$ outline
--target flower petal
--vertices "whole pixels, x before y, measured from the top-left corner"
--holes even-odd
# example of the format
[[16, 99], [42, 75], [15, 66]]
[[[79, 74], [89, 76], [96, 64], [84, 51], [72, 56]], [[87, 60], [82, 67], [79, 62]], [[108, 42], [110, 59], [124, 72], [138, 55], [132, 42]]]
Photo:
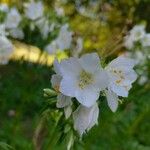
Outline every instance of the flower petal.
[[83, 105], [87, 107], [90, 107], [95, 104], [95, 103], [98, 99], [100, 94], [99, 90], [96, 90], [95, 87], [89, 86], [91, 87], [89, 87], [85, 89], [76, 91], [76, 96], [75, 96], [78, 101]]
[[61, 75], [61, 66], [57, 59], [55, 59], [54, 64], [54, 68], [55, 72], [59, 75]]
[[65, 95], [72, 97], [75, 97], [75, 94], [78, 89], [77, 84], [77, 80], [70, 76], [63, 78], [60, 85], [60, 92], [64, 94]]
[[58, 93], [57, 100], [57, 105], [56, 103], [57, 108], [62, 108], [68, 106], [72, 104], [71, 97], [66, 96], [60, 93], [59, 95]]
[[109, 82], [109, 78], [107, 72], [104, 70], [100, 70], [102, 71], [97, 71], [94, 78], [95, 82], [95, 85], [100, 91], [103, 90], [108, 86]]
[[128, 96], [128, 92], [130, 88], [129, 89], [130, 85], [126, 86], [128, 85], [124, 86], [121, 86], [111, 83], [110, 87], [112, 91], [118, 95], [118, 96], [127, 97]]
[[118, 104], [118, 100], [119, 100], [117, 95], [115, 93], [110, 90], [105, 90], [106, 95], [107, 99], [107, 101], [108, 105], [113, 112], [115, 112], [117, 110]]
[[69, 106], [64, 107], [64, 112], [66, 120], [67, 119], [71, 116], [72, 112], [72, 108], [71, 105], [67, 105]]
[[59, 75], [55, 74], [53, 75], [52, 76], [51, 80], [52, 86], [55, 90], [56, 87], [56, 89], [59, 88], [62, 77]]
[[85, 134], [85, 131], [91, 129], [96, 123], [97, 125], [97, 122], [99, 111], [97, 104], [94, 104], [92, 107], [88, 108], [81, 105], [79, 106], [73, 114], [74, 126], [75, 130], [77, 130], [80, 135], [81, 137], [84, 132]]
[[79, 61], [84, 70], [92, 73], [93, 73], [101, 68], [100, 64], [100, 60], [98, 55], [95, 53], [89, 53], [91, 54], [86, 54], [79, 59]]
[[73, 76], [78, 76], [81, 71], [82, 68], [81, 67], [79, 63], [77, 58], [74, 58], [72, 57], [66, 60], [63, 60], [61, 63], [61, 72], [63, 77], [66, 76], [66, 77], [70, 76], [75, 77]]
[[135, 66], [136, 62], [134, 59], [131, 59], [123, 56], [119, 56], [119, 57], [115, 59], [111, 62], [109, 63], [108, 67], [116, 67], [114, 68], [120, 67], [133, 68]]

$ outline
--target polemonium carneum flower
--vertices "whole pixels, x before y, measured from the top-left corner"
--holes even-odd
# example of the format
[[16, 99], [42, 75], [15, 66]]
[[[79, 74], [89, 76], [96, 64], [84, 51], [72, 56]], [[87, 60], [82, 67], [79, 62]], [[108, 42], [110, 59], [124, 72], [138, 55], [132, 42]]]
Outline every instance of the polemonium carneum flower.
[[72, 37], [72, 32], [68, 31], [68, 26], [69, 28], [68, 24], [63, 25], [60, 29], [60, 30], [59, 34], [56, 40], [56, 42], [60, 50], [62, 50], [69, 49], [71, 45]]
[[36, 2], [32, 1], [33, 2], [29, 3], [25, 11], [26, 17], [32, 20], [35, 20], [41, 18], [43, 15], [44, 8], [42, 2], [38, 1], [40, 2]]
[[98, 120], [99, 110], [97, 103], [96, 102], [93, 106], [89, 107], [89, 108], [82, 105], [79, 106], [73, 113], [74, 126], [75, 130], [77, 130], [80, 135], [80, 136], [87, 131], [89, 131], [94, 125], [98, 124]]
[[14, 38], [19, 39], [23, 39], [24, 38], [24, 34], [22, 30], [23, 29], [16, 28], [11, 29], [9, 31], [9, 35]]
[[98, 100], [100, 93], [100, 91], [107, 87], [108, 78], [107, 74], [102, 68], [100, 65], [100, 60], [97, 54], [96, 53], [93, 53], [84, 55], [80, 58], [76, 58], [72, 57], [68, 59], [61, 62], [61, 72], [62, 78], [60, 86], [60, 90], [63, 94], [71, 97], [75, 97], [81, 104], [87, 107], [90, 107], [95, 104], [96, 100]]
[[142, 40], [141, 43], [142, 41], [142, 46], [145, 47], [146, 47], [150, 46], [150, 34], [145, 34], [145, 35]]
[[12, 54], [13, 50], [13, 46], [11, 42], [5, 37], [4, 36], [0, 36], [0, 64], [7, 64], [9, 59]]
[[17, 28], [21, 20], [21, 16], [17, 9], [16, 8], [12, 8], [8, 13], [6, 18], [5, 23], [6, 28], [10, 29], [15, 28]]
[[61, 93], [60, 94], [59, 86], [60, 88], [60, 83], [62, 78], [61, 75], [60, 65], [58, 61], [56, 60], [55, 59], [54, 65], [54, 69], [56, 73], [56, 74], [53, 75], [51, 79], [52, 87], [58, 92], [57, 101], [57, 105], [56, 103], [57, 108], [64, 108], [64, 111], [66, 119], [69, 118], [72, 112], [71, 104], [72, 105], [71, 97], [64, 95]]
[[124, 56], [120, 56], [114, 60], [108, 64], [109, 65], [105, 68], [107, 72], [109, 77], [109, 81], [108, 90], [106, 91], [106, 95], [109, 107], [110, 107], [112, 111], [115, 111], [117, 108], [118, 103], [118, 99], [117, 94], [118, 96], [127, 97], [128, 95], [128, 93], [131, 87], [132, 87], [132, 83], [137, 79], [137, 75], [133, 69], [136, 63], [135, 62], [133, 59], [125, 58]]

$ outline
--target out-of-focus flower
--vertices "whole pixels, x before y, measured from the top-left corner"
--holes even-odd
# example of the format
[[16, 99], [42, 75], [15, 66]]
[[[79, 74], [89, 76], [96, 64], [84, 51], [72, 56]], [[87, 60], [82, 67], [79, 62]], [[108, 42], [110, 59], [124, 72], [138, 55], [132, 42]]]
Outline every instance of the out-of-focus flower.
[[127, 35], [126, 37], [125, 35], [124, 42], [124, 46], [128, 49], [132, 49], [134, 46], [134, 40], [132, 36]]
[[56, 42], [57, 41], [53, 41], [45, 47], [45, 50], [50, 54], [56, 54], [56, 53], [58, 49]]
[[58, 16], [63, 16], [64, 14], [64, 9], [61, 7], [55, 7], [55, 10]]
[[135, 46], [135, 42], [141, 42], [145, 36], [146, 34], [145, 30], [145, 26], [143, 25], [138, 25], [134, 26], [130, 31], [129, 34], [125, 36], [124, 41], [124, 45], [127, 49], [131, 49]]
[[133, 28], [130, 32], [130, 36], [132, 36], [135, 42], [136, 41], [141, 40], [145, 35], [145, 25], [137, 25], [133, 27]]
[[120, 56], [108, 64], [109, 65], [105, 68], [108, 74], [109, 78], [109, 80], [108, 91], [106, 91], [106, 95], [109, 107], [110, 107], [112, 111], [116, 111], [118, 104], [118, 99], [117, 95], [119, 96], [126, 97], [128, 96], [128, 92], [132, 86], [132, 83], [137, 79], [137, 75], [133, 69], [136, 63], [135, 62], [133, 59], [126, 58], [122, 56]]
[[102, 68], [100, 65], [100, 60], [97, 54], [96, 53], [93, 53], [84, 55], [80, 58], [75, 58], [73, 57], [66, 60], [63, 60], [61, 63], [61, 72], [62, 78], [60, 86], [60, 90], [63, 94], [71, 97], [75, 97], [81, 104], [87, 107], [90, 107], [95, 104], [95, 103], [98, 99], [100, 94], [100, 91], [107, 87], [108, 83], [108, 78], [107, 74]]
[[62, 26], [59, 33], [58, 38], [57, 36], [56, 42], [60, 50], [62, 50], [69, 49], [71, 45], [72, 37], [72, 32], [68, 31], [68, 26], [69, 28], [68, 24], [66, 24]]
[[72, 112], [71, 104], [72, 105], [71, 97], [65, 95], [61, 93], [60, 93], [59, 89], [61, 80], [62, 78], [61, 74], [61, 70], [59, 62], [56, 60], [55, 59], [54, 65], [54, 69], [56, 73], [56, 74], [53, 75], [51, 79], [52, 87], [58, 92], [57, 101], [57, 105], [56, 103], [57, 108], [64, 108], [65, 115], [66, 119], [69, 118]]
[[17, 28], [21, 20], [21, 16], [17, 9], [16, 8], [12, 8], [8, 13], [5, 21], [5, 27], [9, 29], [16, 28]]
[[47, 38], [50, 31], [50, 28], [49, 21], [45, 18], [44, 17], [36, 21], [36, 24], [40, 31], [44, 39]]
[[145, 35], [142, 40], [142, 46], [145, 47], [150, 46], [150, 34], [145, 34]]
[[32, 1], [33, 2], [29, 3], [25, 11], [25, 13], [26, 17], [32, 20], [35, 20], [41, 18], [43, 16], [44, 8], [42, 2], [38, 1], [40, 2], [36, 2]]
[[144, 85], [148, 80], [148, 77], [146, 75], [142, 75], [138, 81], [139, 86], [140, 85]]
[[9, 59], [12, 54], [13, 50], [13, 46], [11, 42], [5, 37], [4, 36], [0, 36], [0, 64], [7, 64]]
[[71, 50], [72, 54], [74, 57], [78, 57], [81, 52], [83, 48], [83, 39], [80, 37], [78, 38], [74, 41], [72, 43]]
[[9, 9], [7, 4], [6, 3], [2, 3], [1, 5], [0, 3], [0, 11], [3, 12], [8, 12]]
[[9, 31], [9, 35], [14, 38], [19, 39], [23, 39], [24, 38], [24, 34], [22, 30], [18, 28], [13, 28], [15, 29], [10, 29]]
[[75, 130], [77, 130], [80, 135], [80, 136], [87, 131], [89, 131], [94, 125], [98, 124], [99, 109], [97, 103], [94, 104], [94, 105], [88, 108], [84, 106], [80, 105], [73, 114], [74, 126]]
[[4, 36], [8, 35], [8, 34], [5, 29], [5, 25], [4, 24], [0, 24], [0, 36]]

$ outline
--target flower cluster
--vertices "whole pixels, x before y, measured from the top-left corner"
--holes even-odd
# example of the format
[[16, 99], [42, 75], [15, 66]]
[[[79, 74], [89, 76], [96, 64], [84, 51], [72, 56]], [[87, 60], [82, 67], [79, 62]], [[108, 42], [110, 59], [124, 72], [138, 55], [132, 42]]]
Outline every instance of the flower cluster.
[[129, 51], [125, 54], [128, 55], [130, 57], [135, 59], [138, 65], [138, 67], [137, 71], [140, 76], [138, 83], [141, 85], [145, 84], [148, 80], [148, 68], [146, 66], [148, 65], [146, 65], [150, 58], [150, 52], [149, 54], [150, 48], [150, 33], [147, 33], [145, 29], [145, 25], [136, 25], [130, 30], [128, 35], [124, 37], [124, 45]]
[[[40, 48], [44, 49], [50, 54], [56, 54], [59, 50], [64, 51], [62, 50], [67, 50], [74, 49], [69, 53], [74, 56], [78, 56], [80, 53], [82, 49], [83, 45], [83, 41], [81, 37], [73, 32], [69, 30], [69, 24], [65, 23], [62, 21], [65, 16], [64, 15], [63, 9], [60, 7], [55, 7], [53, 11], [53, 16], [50, 15], [50, 14], [44, 5], [43, 2], [39, 1], [31, 1], [27, 3], [23, 3], [23, 7], [24, 9], [25, 10], [21, 11], [16, 7], [10, 7], [9, 8], [7, 4], [0, 4], [0, 13], [2, 17], [0, 24], [0, 35], [8, 37], [14, 39], [21, 40], [24, 42], [35, 44], [36, 46], [40, 46]], [[41, 34], [37, 37], [41, 40], [41, 45], [40, 43], [35, 41], [33, 37], [34, 33], [36, 33], [36, 35]], [[2, 54], [1, 57], [3, 57]]]
[[50, 54], [56, 54], [58, 50], [62, 50], [61, 51], [65, 50], [72, 49], [71, 54], [73, 56], [77, 56], [78, 58], [78, 56], [82, 50], [83, 46], [83, 39], [71, 31], [69, 31], [69, 25], [67, 24], [63, 24], [65, 25], [62, 25], [59, 32], [58, 37], [45, 47], [46, 51]]
[[[133, 68], [135, 64], [134, 60], [121, 56], [120, 56], [111, 62], [104, 68], [101, 65], [99, 56], [95, 53], [89, 53], [91, 54], [86, 54], [79, 58], [73, 57], [61, 61], [60, 63], [55, 59], [54, 65], [54, 69], [56, 73], [52, 76], [51, 80], [52, 86], [58, 94], [57, 99], [57, 105], [56, 103], [57, 108], [64, 108], [65, 116], [67, 119], [72, 115], [74, 122], [74, 129], [77, 130], [81, 137], [83, 133], [84, 133], [90, 129], [96, 124], [98, 123], [99, 109], [98, 103], [99, 103], [98, 99], [102, 93], [106, 96], [108, 105], [113, 112], [115, 112], [118, 106], [119, 99], [118, 96], [127, 97], [128, 93], [132, 86], [132, 83], [136, 80], [137, 76]], [[73, 104], [75, 103], [75, 99], [77, 100], [78, 106], [77, 110], [73, 110]]]
[[125, 38], [124, 44], [127, 49], [133, 49], [137, 43], [138, 44], [139, 44], [143, 47], [149, 47], [150, 45], [150, 34], [148, 33], [146, 33], [145, 29], [145, 25], [137, 25], [133, 27], [129, 32], [129, 33]]

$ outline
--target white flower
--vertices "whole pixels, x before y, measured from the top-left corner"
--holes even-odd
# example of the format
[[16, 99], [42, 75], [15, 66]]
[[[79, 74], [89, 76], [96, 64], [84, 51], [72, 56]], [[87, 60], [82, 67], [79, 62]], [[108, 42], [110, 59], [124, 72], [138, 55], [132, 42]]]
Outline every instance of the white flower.
[[2, 3], [1, 5], [0, 3], [0, 11], [4, 12], [8, 12], [9, 8], [8, 10], [8, 5], [6, 3]]
[[136, 80], [137, 76], [137, 75], [133, 69], [134, 65], [136, 64], [134, 60], [132, 59], [126, 58], [122, 56], [120, 56], [108, 64], [108, 66], [106, 68], [107, 74], [108, 72], [109, 80], [109, 88], [119, 96], [127, 97], [128, 96], [128, 92], [131, 87], [131, 84]]
[[143, 75], [139, 78], [138, 83], [140, 85], [144, 85], [147, 81], [148, 83], [148, 77], [145, 75]]
[[98, 124], [99, 109], [97, 103], [94, 104], [94, 105], [88, 108], [84, 106], [80, 105], [73, 114], [74, 125], [74, 129], [77, 130], [80, 135], [80, 136], [87, 131], [89, 131], [94, 125]]
[[56, 74], [53, 75], [51, 79], [52, 87], [58, 92], [57, 101], [57, 105], [56, 103], [57, 108], [64, 108], [64, 111], [66, 119], [68, 119], [70, 116], [72, 112], [72, 108], [71, 106], [72, 104], [71, 97], [63, 95], [64, 94], [60, 93], [59, 89], [61, 80], [62, 79], [61, 74], [60, 65], [58, 61], [56, 60], [55, 59], [54, 65], [54, 69], [56, 73]]
[[117, 107], [118, 103], [117, 101], [118, 101], [117, 95], [119, 96], [126, 97], [128, 96], [128, 92], [132, 86], [132, 83], [137, 79], [137, 75], [133, 69], [134, 65], [135, 65], [135, 61], [131, 59], [121, 56], [117, 58], [110, 63], [109, 63], [107, 67], [105, 68], [108, 74], [109, 78], [109, 80], [108, 91], [106, 91], [106, 95], [109, 107], [110, 107], [112, 111], [115, 111]]
[[142, 42], [142, 46], [145, 47], [150, 46], [150, 34], [146, 34], [143, 38], [141, 42]]
[[107, 101], [108, 105], [113, 112], [115, 112], [117, 110], [118, 104], [119, 99], [118, 98], [117, 94], [116, 94], [109, 89], [107, 90], [105, 90]]
[[61, 63], [61, 70], [62, 78], [60, 86], [60, 90], [63, 94], [71, 97], [75, 97], [81, 104], [87, 107], [91, 107], [94, 103], [95, 105], [96, 100], [98, 100], [100, 93], [103, 89], [107, 87], [108, 78], [107, 74], [102, 68], [100, 65], [100, 60], [97, 54], [95, 53], [90, 53], [92, 54], [87, 54], [85, 55], [80, 58], [75, 58], [73, 57], [66, 60], [63, 60]]
[[57, 52], [58, 48], [56, 42], [57, 41], [53, 41], [45, 47], [45, 50], [50, 54], [55, 54]]
[[32, 1], [32, 2], [28, 4], [27, 9], [25, 11], [26, 17], [32, 20], [34, 20], [38, 19], [43, 16], [44, 7], [43, 6], [42, 2], [38, 1], [40, 2], [36, 2]]
[[140, 43], [141, 41], [145, 36], [146, 32], [145, 34], [145, 26], [143, 25], [137, 25], [132, 28], [127, 36], [125, 36], [124, 41], [124, 46], [129, 49], [132, 49], [134, 46], [135, 42], [139, 41]]
[[36, 21], [36, 24], [40, 31], [44, 39], [47, 38], [50, 31], [50, 28], [49, 21], [45, 18], [44, 17]]
[[61, 7], [55, 7], [55, 10], [58, 16], [63, 16], [64, 14], [64, 9]]
[[18, 28], [13, 28], [15, 29], [10, 29], [9, 32], [10, 36], [12, 36], [14, 38], [19, 39], [23, 39], [24, 38], [24, 34], [22, 30]]
[[134, 38], [132, 36], [128, 35], [124, 37], [124, 46], [128, 49], [132, 49], [134, 46]]
[[60, 50], [62, 50], [69, 49], [71, 45], [72, 37], [72, 32], [68, 31], [68, 24], [66, 24], [62, 26], [59, 33], [58, 38], [57, 36], [56, 42]]
[[21, 15], [20, 14], [16, 8], [12, 8], [7, 15], [5, 22], [5, 24], [6, 28], [10, 29], [15, 28], [17, 28], [21, 20]]
[[130, 32], [130, 37], [131, 35], [134, 39], [134, 41], [137, 41], [142, 39], [145, 35], [145, 25], [137, 25], [135, 26], [134, 26]]
[[0, 36], [0, 64], [7, 64], [10, 57], [13, 51], [13, 46], [11, 42], [5, 37], [4, 36]]

